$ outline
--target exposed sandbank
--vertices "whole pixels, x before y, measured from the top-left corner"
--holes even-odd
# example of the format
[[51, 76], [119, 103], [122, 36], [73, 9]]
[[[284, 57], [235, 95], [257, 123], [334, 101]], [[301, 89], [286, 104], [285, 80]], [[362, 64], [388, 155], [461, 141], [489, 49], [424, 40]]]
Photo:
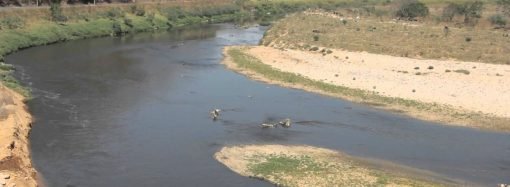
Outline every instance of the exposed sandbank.
[[372, 167], [362, 161], [332, 150], [307, 146], [262, 145], [245, 145], [241, 146], [224, 147], [214, 155], [217, 160], [233, 171], [243, 176], [259, 178], [266, 180], [277, 185], [288, 186], [443, 186], [443, 184], [436, 182], [430, 182], [429, 176], [422, 175], [420, 180], [416, 177], [412, 177], [410, 173], [417, 174], [417, 170], [408, 173], [402, 166], [398, 169], [388, 170], [381, 168]]
[[[342, 98], [400, 112], [421, 119], [461, 126], [465, 126], [498, 131], [510, 131], [510, 113], [506, 104], [510, 102], [510, 85], [506, 79], [510, 70], [510, 66], [469, 62], [430, 60], [422, 60], [361, 52], [349, 52], [341, 50], [331, 50], [330, 54], [298, 50], [280, 49], [270, 47], [257, 46], [253, 47], [227, 47], [224, 52], [226, 58], [223, 62], [227, 67], [255, 79], [288, 87], [296, 88]], [[359, 96], [348, 95], [340, 93], [335, 93], [309, 85], [303, 85], [297, 82], [268, 79], [264, 72], [257, 72], [252, 69], [238, 66], [240, 62], [234, 62], [232, 57], [227, 52], [232, 49], [238, 49], [258, 62], [269, 66], [274, 69], [270, 71], [288, 72], [310, 80], [359, 92]], [[469, 74], [461, 72], [454, 72], [458, 70], [467, 70]]]

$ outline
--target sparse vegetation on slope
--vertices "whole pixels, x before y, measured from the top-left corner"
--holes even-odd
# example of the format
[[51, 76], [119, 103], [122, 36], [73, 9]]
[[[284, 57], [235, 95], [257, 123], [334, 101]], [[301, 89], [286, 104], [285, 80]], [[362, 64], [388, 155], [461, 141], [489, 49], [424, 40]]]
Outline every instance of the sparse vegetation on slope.
[[[510, 37], [502, 30], [498, 30], [445, 27], [441, 25], [427, 25], [416, 23], [383, 22], [373, 19], [362, 19], [354, 23], [343, 24], [341, 19], [326, 15], [301, 13], [285, 18], [275, 23], [265, 36], [262, 43], [279, 48], [305, 48], [306, 44], [331, 48], [338, 48], [353, 51], [366, 51], [371, 53], [384, 54], [395, 56], [436, 59], [455, 59], [467, 61], [501, 64], [510, 64], [508, 56], [510, 52]], [[501, 20], [496, 20], [499, 24], [503, 24]], [[321, 33], [313, 33], [318, 29]], [[351, 19], [349, 16], [343, 19]]]

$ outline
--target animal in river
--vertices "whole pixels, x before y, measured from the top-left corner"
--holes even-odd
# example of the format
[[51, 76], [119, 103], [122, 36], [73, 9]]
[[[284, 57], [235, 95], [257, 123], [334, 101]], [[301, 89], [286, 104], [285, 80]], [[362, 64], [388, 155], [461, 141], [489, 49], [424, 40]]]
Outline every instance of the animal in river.
[[264, 128], [274, 128], [280, 126], [284, 127], [285, 128], [289, 128], [291, 125], [291, 120], [288, 118], [287, 118], [283, 120], [275, 123], [265, 123], [261, 124], [261, 127]]
[[278, 124], [285, 128], [289, 128], [291, 125], [291, 120], [288, 118], [285, 119], [285, 120], [278, 122]]
[[265, 123], [261, 124], [261, 127], [264, 128], [273, 128], [277, 127], [277, 124]]
[[211, 111], [210, 110], [210, 115], [213, 120], [217, 120], [218, 119], [220, 115], [221, 109], [215, 109]]

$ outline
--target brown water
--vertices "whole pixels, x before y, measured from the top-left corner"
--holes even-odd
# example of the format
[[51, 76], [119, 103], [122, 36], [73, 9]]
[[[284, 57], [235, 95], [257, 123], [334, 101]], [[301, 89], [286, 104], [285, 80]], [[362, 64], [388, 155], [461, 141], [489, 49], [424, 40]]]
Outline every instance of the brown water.
[[[28, 103], [31, 112], [36, 119], [31, 136], [32, 153], [35, 166], [45, 179], [48, 186], [269, 186], [268, 183], [238, 176], [214, 160], [212, 156], [221, 146], [252, 143], [293, 144], [306, 144], [330, 148], [361, 157], [387, 160], [400, 164], [434, 172], [469, 185], [493, 186], [499, 183], [510, 183], [510, 135], [453, 127], [448, 127], [421, 121], [345, 101], [253, 81], [226, 69], [220, 64], [222, 47], [226, 45], [257, 44], [266, 29], [259, 27], [240, 29], [228, 24], [207, 26], [177, 31], [139, 34], [118, 38], [105, 38], [74, 41], [47, 46], [31, 48], [8, 56], [7, 62], [16, 64], [18, 77], [33, 89], [35, 98]], [[262, 122], [287, 117], [300, 122], [288, 129], [261, 129], [257, 126]], [[228, 109], [223, 114], [221, 120], [214, 122], [208, 118], [208, 111], [213, 108]]]

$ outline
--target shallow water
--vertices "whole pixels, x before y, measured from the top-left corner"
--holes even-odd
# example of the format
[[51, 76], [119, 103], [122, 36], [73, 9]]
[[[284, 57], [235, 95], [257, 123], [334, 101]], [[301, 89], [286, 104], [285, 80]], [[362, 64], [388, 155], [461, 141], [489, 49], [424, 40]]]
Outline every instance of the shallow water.
[[[49, 186], [267, 186], [268, 183], [238, 176], [214, 160], [212, 156], [221, 146], [251, 143], [293, 144], [306, 144], [330, 148], [365, 158], [381, 159], [437, 173], [469, 185], [495, 185], [499, 183], [510, 183], [510, 134], [483, 132], [471, 129], [442, 126], [375, 109], [362, 105], [292, 89], [283, 88], [250, 80], [226, 69], [220, 64], [222, 47], [226, 45], [257, 44], [265, 29], [261, 27], [242, 29], [227, 24], [206, 26], [178, 31], [131, 35], [120, 38], [105, 38], [74, 41], [24, 50], [7, 57], [7, 62], [16, 64], [18, 78], [33, 89], [35, 98], [28, 103], [30, 111], [36, 119], [31, 136], [31, 144], [34, 164]], [[264, 122], [288, 117], [298, 122], [290, 129], [260, 129], [258, 125]], [[208, 117], [208, 111], [213, 108], [227, 109], [216, 123]]]

